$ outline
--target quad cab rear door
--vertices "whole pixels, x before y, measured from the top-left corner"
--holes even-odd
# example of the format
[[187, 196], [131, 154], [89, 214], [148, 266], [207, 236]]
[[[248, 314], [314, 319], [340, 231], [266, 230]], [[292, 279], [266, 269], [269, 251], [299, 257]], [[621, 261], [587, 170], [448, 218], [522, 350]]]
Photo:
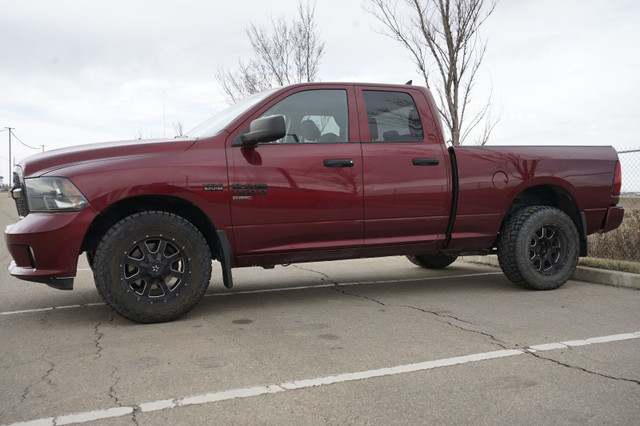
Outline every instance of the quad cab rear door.
[[365, 244], [374, 254], [382, 247], [385, 254], [392, 254], [396, 245], [398, 255], [413, 252], [429, 252], [438, 249], [443, 243], [451, 206], [451, 175], [449, 157], [435, 118], [423, 91], [408, 86], [401, 88], [388, 88], [356, 86], [362, 132]]

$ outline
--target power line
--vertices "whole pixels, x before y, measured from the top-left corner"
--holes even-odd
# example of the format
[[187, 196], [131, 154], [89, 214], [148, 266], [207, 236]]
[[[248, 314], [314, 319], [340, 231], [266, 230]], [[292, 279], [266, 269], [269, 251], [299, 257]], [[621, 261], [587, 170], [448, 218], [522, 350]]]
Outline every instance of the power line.
[[16, 136], [14, 132], [13, 133], [14, 128], [9, 127], [5, 127], [3, 131], [8, 131], [9, 139], [9, 155], [8, 162], [9, 160], [8, 175], [8, 182], [10, 187], [12, 183], [12, 158], [11, 153], [12, 137], [19, 141], [19, 143], [28, 148], [36, 150], [40, 149], [26, 144]]
[[15, 133], [16, 132], [12, 132], [13, 137], [19, 141], [22, 145], [28, 148], [36, 150], [40, 150], [40, 148], [33, 147], [26, 144], [19, 139]]

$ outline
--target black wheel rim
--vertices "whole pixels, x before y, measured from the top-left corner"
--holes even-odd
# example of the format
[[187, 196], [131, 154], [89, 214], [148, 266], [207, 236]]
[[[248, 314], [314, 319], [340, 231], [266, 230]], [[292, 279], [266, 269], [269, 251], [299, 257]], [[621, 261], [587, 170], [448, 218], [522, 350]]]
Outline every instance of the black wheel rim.
[[567, 247], [565, 243], [566, 240], [558, 227], [551, 225], [546, 225], [541, 227], [535, 232], [531, 236], [528, 249], [531, 265], [534, 270], [543, 275], [553, 275], [562, 269], [566, 263], [566, 259]]
[[127, 292], [133, 295], [139, 300], [150, 302], [161, 301], [166, 301], [179, 295], [182, 290], [187, 286], [191, 272], [191, 260], [184, 246], [179, 243], [174, 239], [161, 235], [147, 235], [143, 239], [133, 242], [125, 252], [119, 266], [121, 277], [121, 282]]

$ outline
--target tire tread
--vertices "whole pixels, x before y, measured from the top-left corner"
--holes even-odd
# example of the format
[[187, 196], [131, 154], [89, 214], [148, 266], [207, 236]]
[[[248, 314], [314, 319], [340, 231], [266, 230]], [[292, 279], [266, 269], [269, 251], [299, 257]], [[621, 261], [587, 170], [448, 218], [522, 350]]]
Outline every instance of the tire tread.
[[[571, 276], [577, 262], [578, 250], [574, 249], [573, 258], [568, 259], [569, 268], [559, 276], [545, 279], [541, 276], [534, 280], [528, 278], [518, 263], [517, 253], [519, 240], [527, 230], [527, 223], [535, 220], [539, 217], [555, 215], [559, 220], [571, 225], [568, 230], [570, 239], [569, 244], [579, 244], [579, 238], [575, 226], [569, 217], [562, 211], [552, 206], [534, 206], [523, 208], [512, 215], [505, 223], [500, 233], [498, 244], [498, 258], [501, 269], [507, 278], [519, 286], [527, 289], [542, 290], [550, 290], [562, 286]], [[567, 274], [570, 269], [571, 273]]]
[[[111, 227], [101, 240], [96, 250], [93, 270], [96, 287], [101, 297], [108, 306], [122, 316], [130, 320], [141, 323], [155, 323], [171, 321], [181, 317], [194, 307], [203, 296], [207, 289], [211, 274], [211, 257], [208, 245], [199, 230], [191, 223], [185, 219], [172, 213], [154, 210], [135, 213], [121, 220]], [[109, 261], [119, 255], [115, 251], [115, 239], [126, 236], [129, 227], [136, 226], [136, 222], [149, 220], [150, 218], [162, 221], [167, 219], [173, 222], [173, 226], [183, 229], [185, 235], [190, 235], [189, 241], [200, 248], [190, 255], [193, 263], [198, 262], [204, 269], [199, 277], [192, 274], [193, 285], [200, 285], [187, 303], [177, 304], [171, 309], [172, 303], [165, 307], [162, 312], [148, 312], [132, 309], [110, 288], [115, 285], [120, 285], [119, 278], [111, 276], [111, 266]]]

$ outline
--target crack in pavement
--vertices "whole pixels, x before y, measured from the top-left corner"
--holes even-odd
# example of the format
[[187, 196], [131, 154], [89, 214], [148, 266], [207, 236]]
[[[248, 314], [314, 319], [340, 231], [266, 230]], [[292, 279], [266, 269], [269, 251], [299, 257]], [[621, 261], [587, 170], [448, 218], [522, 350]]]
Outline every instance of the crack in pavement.
[[[565, 367], [618, 381], [626, 381], [640, 384], [637, 380], [614, 377], [591, 371], [537, 355], [536, 351], [549, 351], [580, 346], [618, 342], [640, 338], [640, 331], [593, 337], [581, 340], [571, 340], [535, 345], [522, 348], [476, 353], [414, 363], [383, 367], [372, 370], [354, 371], [324, 376], [242, 388], [222, 390], [196, 395], [179, 397], [123, 406], [71, 414], [48, 417], [14, 424], [60, 424], [83, 423], [96, 420], [110, 419], [133, 415], [132, 421], [138, 425], [137, 413], [146, 413], [191, 406], [199, 406], [278, 393], [358, 381], [450, 367], [529, 354], [541, 360], [553, 362]], [[114, 368], [112, 376], [118, 371]]]
[[111, 378], [115, 380], [114, 384], [109, 388], [109, 397], [115, 402], [117, 406], [121, 407], [123, 403], [121, 403], [116, 395], [115, 387], [118, 385], [120, 381], [120, 377], [116, 376], [116, 374], [118, 371], [117, 367], [114, 366], [110, 375]]
[[[477, 326], [479, 325], [473, 323], [454, 316], [453, 315], [443, 314], [436, 311], [431, 311], [426, 309], [413, 306], [409, 305], [393, 305], [395, 306], [402, 307], [410, 309], [417, 310], [421, 312], [431, 314], [439, 318], [444, 319], [448, 318], [462, 323]], [[462, 328], [453, 324], [449, 324], [455, 327]], [[463, 329], [470, 332], [474, 330], [469, 330]]]
[[32, 387], [35, 386], [36, 383], [32, 383], [24, 389], [23, 393], [21, 394], [21, 398], [20, 402], [21, 404], [24, 403]]
[[20, 403], [24, 403], [30, 393], [32, 388], [39, 383], [45, 381], [49, 386], [53, 386], [50, 376], [53, 371], [55, 367], [55, 364], [48, 360], [44, 362], [49, 363], [49, 368], [45, 373], [39, 380], [39, 381], [31, 384], [26, 387], [22, 393]]
[[386, 304], [374, 298], [347, 291], [345, 290], [344, 286], [333, 280], [325, 273], [308, 268], [304, 268], [297, 265], [293, 265], [295, 268], [321, 275], [322, 281], [335, 285], [329, 289], [342, 293], [348, 296], [361, 298], [375, 303], [382, 306], [389, 307], [396, 307], [415, 310], [435, 316], [437, 320], [448, 325], [463, 331], [478, 334], [491, 339], [492, 343], [504, 349], [508, 349], [506, 343], [489, 333], [461, 326], [448, 320], [453, 320], [463, 324], [467, 324], [473, 326], [478, 327], [479, 325], [451, 315], [442, 314], [437, 312], [424, 309], [409, 305], [404, 305]]
[[94, 330], [95, 339], [94, 340], [95, 346], [97, 350], [96, 351], [94, 359], [98, 359], [101, 358], [101, 352], [102, 352], [104, 348], [102, 346], [100, 342], [104, 335], [99, 329], [102, 324], [102, 322], [98, 322], [95, 327]]
[[140, 411], [140, 410], [139, 406], [135, 406], [133, 410], [131, 414], [132, 414], [132, 420], [135, 425], [139, 425], [139, 420], [138, 422], [137, 416]]
[[408, 305], [386, 304], [376, 299], [369, 297], [348, 292], [338, 287], [331, 289], [349, 296], [362, 298], [376, 303], [382, 306], [410, 309], [435, 316], [438, 321], [463, 331], [478, 334], [491, 339], [492, 343], [504, 349], [508, 349], [506, 343], [489, 333], [461, 326], [450, 321], [448, 319], [454, 320], [464, 324], [468, 324], [474, 326], [478, 326], [478, 325], [451, 315], [447, 315]]
[[343, 285], [332, 279], [331, 279], [329, 275], [325, 273], [308, 268], [305, 268], [298, 265], [291, 265], [298, 269], [317, 274], [321, 276], [321, 280], [329, 284], [333, 284], [335, 286], [330, 288], [331, 290], [336, 291], [348, 296], [356, 297], [365, 299], [373, 302], [378, 304], [382, 306], [388, 306], [383, 303], [373, 298], [349, 292], [345, 290]]
[[589, 370], [585, 368], [573, 365], [556, 360], [548, 357], [544, 357], [537, 353], [529, 351], [525, 352], [540, 360], [549, 361], [558, 365], [568, 368], [573, 369], [584, 372], [590, 374], [617, 381], [623, 381], [632, 383], [640, 385], [640, 380], [629, 379], [621, 377], [617, 377], [604, 374]]
[[460, 325], [454, 324], [446, 319], [451, 319], [459, 322], [464, 324], [468, 324], [474, 326], [479, 327], [479, 325], [459, 318], [452, 315], [448, 315], [408, 305], [390, 305], [393, 306], [403, 307], [405, 308], [417, 310], [424, 313], [430, 314], [435, 316], [438, 321], [442, 322], [460, 330], [477, 334], [487, 337], [495, 344], [503, 349], [510, 349], [505, 342], [497, 338], [493, 335], [489, 333], [478, 330], [473, 329], [464, 327]]
[[[112, 370], [110, 374], [110, 378], [114, 379], [114, 383], [110, 387], [108, 392], [109, 398], [113, 400], [118, 407], [122, 407], [122, 404], [116, 394], [116, 390], [115, 389], [121, 380], [119, 376], [117, 376], [118, 370], [117, 366], [112, 366]], [[99, 322], [95, 325], [94, 330], [95, 340], [94, 340], [96, 351], [94, 358], [96, 361], [102, 357], [102, 352], [104, 348], [101, 343], [102, 339], [105, 337], [105, 333], [99, 330], [103, 323]], [[112, 323], [115, 319], [115, 315], [112, 315], [108, 323]], [[134, 422], [136, 420], [134, 416]]]
[[[105, 334], [106, 333], [100, 332], [100, 328], [103, 324], [102, 322], [98, 322], [94, 328], [94, 333], [95, 337], [94, 341], [96, 349], [96, 351], [94, 359], [100, 359], [102, 355], [104, 348], [101, 344], [101, 341]], [[115, 315], [111, 315], [111, 317], [108, 322], [109, 324], [113, 322], [115, 318]]]
[[331, 290], [336, 291], [348, 296], [357, 297], [365, 299], [376, 303], [382, 306], [386, 306], [384, 303], [372, 298], [348, 292], [336, 281], [330, 278], [328, 274], [308, 268], [305, 268], [298, 265], [292, 265], [294, 268], [317, 274], [321, 276], [321, 281], [325, 282], [329, 284], [333, 284], [335, 286], [330, 288]]
[[349, 292], [342, 288], [339, 284], [335, 283], [335, 287], [331, 287], [330, 290], [336, 291], [345, 295], [353, 297], [361, 298], [378, 304], [382, 306], [388, 306], [388, 305], [376, 299], [370, 297], [357, 294]]
[[55, 367], [55, 364], [50, 361], [47, 361], [47, 362], [50, 366], [50, 367], [42, 378], [42, 380], [46, 381], [48, 385], [53, 386], [53, 382], [51, 381], [50, 376], [53, 371]]
[[298, 265], [290, 265], [293, 267], [297, 269], [317, 274], [321, 276], [322, 277], [321, 279], [322, 281], [336, 285], [338, 285], [338, 283], [334, 281], [325, 273], [311, 269], [302, 267]]

